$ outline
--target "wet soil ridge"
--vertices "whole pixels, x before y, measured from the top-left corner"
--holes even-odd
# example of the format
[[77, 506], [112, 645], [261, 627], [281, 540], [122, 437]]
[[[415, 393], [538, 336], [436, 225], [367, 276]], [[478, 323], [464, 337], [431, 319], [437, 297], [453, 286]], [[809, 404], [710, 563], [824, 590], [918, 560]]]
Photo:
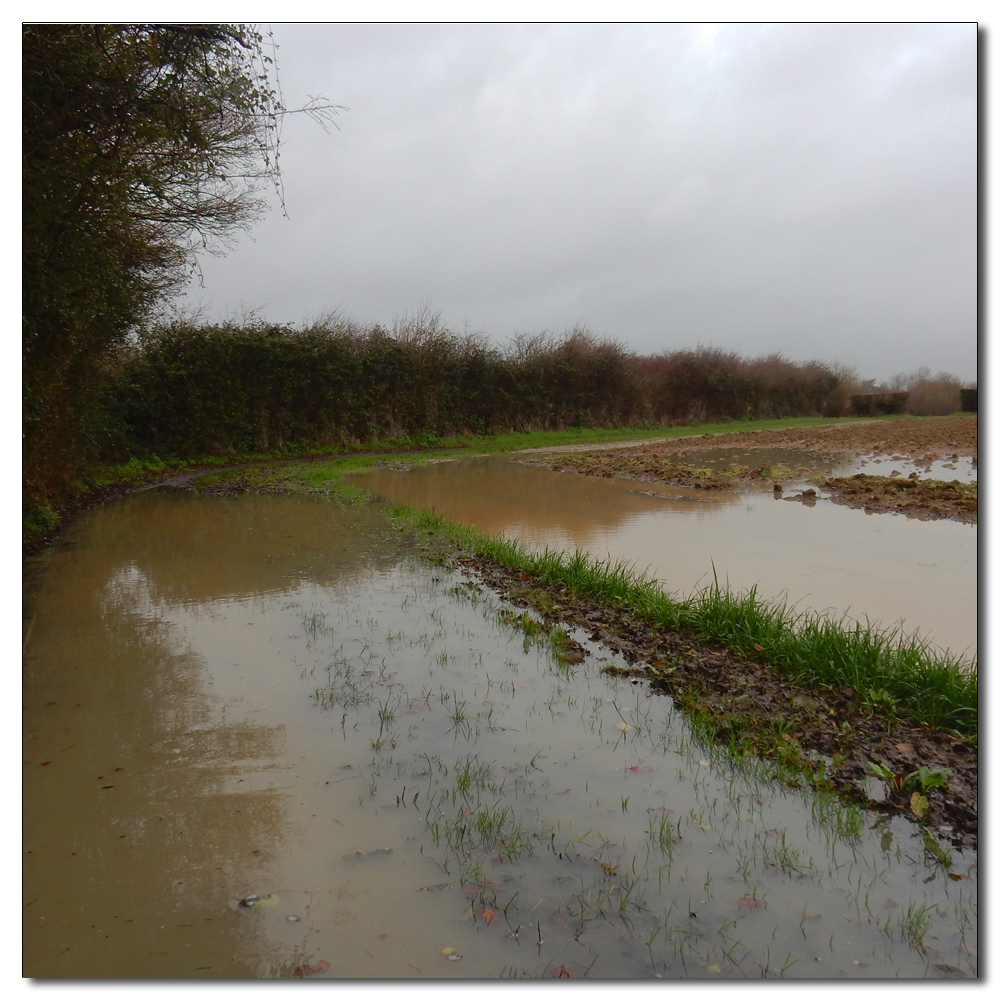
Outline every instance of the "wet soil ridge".
[[739, 756], [751, 754], [775, 761], [779, 778], [791, 787], [805, 782], [865, 805], [875, 820], [899, 813], [924, 828], [927, 851], [937, 856], [937, 836], [957, 846], [977, 846], [978, 749], [973, 738], [907, 721], [893, 714], [888, 697], [879, 709], [851, 686], [803, 688], [801, 680], [771, 665], [717, 646], [690, 632], [651, 622], [627, 606], [598, 602], [574, 589], [481, 554], [457, 557], [457, 565], [515, 604], [534, 610], [547, 622], [582, 630], [593, 640], [621, 655], [633, 667], [623, 672], [669, 696], [684, 710], [702, 736]]
[[[700, 489], [731, 490], [742, 484], [766, 480], [803, 479], [815, 472], [808, 467], [765, 466], [754, 467], [732, 463], [721, 469], [701, 468], [683, 459], [706, 448], [786, 448], [826, 456], [841, 454], [888, 456], [893, 460], [908, 460], [925, 471], [936, 461], [978, 458], [978, 425], [976, 416], [936, 418], [911, 418], [785, 429], [746, 431], [680, 438], [638, 446], [562, 451], [555, 458], [538, 454], [523, 462], [597, 477], [634, 479]], [[895, 511], [928, 518], [945, 517], [967, 522], [977, 519], [977, 487], [973, 484], [904, 478], [867, 476], [862, 480], [857, 477], [815, 479], [816, 484], [831, 491], [834, 501], [876, 512]]]
[[906, 478], [876, 476], [860, 473], [850, 477], [832, 477], [819, 480], [816, 484], [833, 494], [831, 498], [834, 502], [869, 512], [897, 512], [923, 519], [946, 518], [975, 524], [978, 519], [978, 487], [976, 483], [964, 483], [959, 481], [921, 480], [914, 474]]

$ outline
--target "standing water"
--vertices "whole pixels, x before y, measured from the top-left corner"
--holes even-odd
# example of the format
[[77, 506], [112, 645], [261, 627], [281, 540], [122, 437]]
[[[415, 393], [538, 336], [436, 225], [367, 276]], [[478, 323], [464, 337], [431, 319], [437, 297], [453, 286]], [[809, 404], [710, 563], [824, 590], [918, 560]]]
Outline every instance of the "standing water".
[[542, 976], [565, 978], [951, 977], [976, 975], [976, 857], [970, 852], [933, 855], [905, 819], [879, 824], [875, 816], [773, 781], [766, 766], [737, 765], [698, 740], [666, 697], [600, 670], [619, 661], [598, 646], [583, 664], [567, 665], [530, 622], [461, 575], [413, 559], [380, 513], [304, 497], [207, 498], [179, 493], [144, 493], [88, 513], [40, 570], [26, 646], [24, 975], [31, 977], [273, 977], [468, 978]]
[[826, 501], [803, 503], [773, 497], [770, 481], [763, 490], [736, 493], [586, 477], [491, 458], [460, 462], [431, 463], [405, 471], [377, 468], [356, 475], [356, 481], [377, 495], [473, 524], [489, 533], [504, 533], [532, 545], [585, 551], [600, 558], [628, 562], [663, 582], [666, 589], [685, 595], [718, 581], [740, 591], [756, 587], [763, 598], [786, 599], [797, 607], [841, 615], [914, 631], [957, 654], [975, 656], [977, 624], [977, 526], [943, 520], [923, 521], [892, 514], [870, 514]]

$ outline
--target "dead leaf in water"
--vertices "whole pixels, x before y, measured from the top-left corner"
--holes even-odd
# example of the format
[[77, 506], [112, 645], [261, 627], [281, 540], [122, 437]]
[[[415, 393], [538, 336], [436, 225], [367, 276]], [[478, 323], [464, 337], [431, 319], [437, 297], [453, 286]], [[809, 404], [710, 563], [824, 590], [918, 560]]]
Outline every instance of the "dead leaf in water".
[[738, 905], [749, 907], [758, 907], [762, 905], [760, 901], [749, 895], [745, 895], [738, 900]]
[[481, 913], [484, 924], [491, 924], [495, 918], [496, 914], [494, 910], [488, 908], [484, 908]]
[[940, 964], [936, 963], [933, 968], [948, 974], [956, 974], [963, 977], [966, 976], [962, 969], [946, 964]]
[[778, 829], [768, 829], [764, 832], [769, 836], [776, 839], [779, 835]]
[[899, 903], [894, 900], [888, 897], [883, 904], [883, 907], [887, 909], [894, 909], [899, 907]]
[[554, 978], [565, 978], [569, 979], [574, 978], [579, 978], [579, 975], [564, 965], [562, 965], [551, 971], [551, 976]]
[[307, 977], [319, 974], [330, 970], [330, 963], [325, 960], [320, 960], [314, 965], [303, 965], [296, 968], [294, 972], [294, 977]]
[[376, 935], [376, 938], [383, 941], [388, 939], [389, 935], [386, 933], [380, 933]]
[[955, 881], [960, 881], [968, 878], [968, 876], [964, 876], [956, 873], [949, 872], [948, 874], [949, 878]]

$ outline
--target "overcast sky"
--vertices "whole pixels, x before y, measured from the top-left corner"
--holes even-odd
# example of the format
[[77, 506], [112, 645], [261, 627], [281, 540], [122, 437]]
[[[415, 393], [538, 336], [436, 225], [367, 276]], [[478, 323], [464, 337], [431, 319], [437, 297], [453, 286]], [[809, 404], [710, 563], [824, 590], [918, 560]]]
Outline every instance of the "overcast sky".
[[794, 360], [817, 358], [857, 366], [865, 377], [884, 378], [922, 366], [976, 379], [976, 30], [973, 24], [619, 25], [306, 25], [273, 25], [285, 102], [292, 107], [319, 93], [346, 108], [329, 134], [303, 117], [286, 122], [282, 160], [288, 219], [274, 209], [223, 258], [202, 257], [204, 287], [191, 286], [186, 303], [204, 305], [206, 319], [224, 319], [253, 308], [264, 318], [297, 324], [331, 309], [358, 320], [385, 322], [429, 306], [454, 330], [480, 331], [501, 342], [516, 332], [563, 331], [579, 322], [644, 354], [710, 344], [753, 356], [779, 350]]

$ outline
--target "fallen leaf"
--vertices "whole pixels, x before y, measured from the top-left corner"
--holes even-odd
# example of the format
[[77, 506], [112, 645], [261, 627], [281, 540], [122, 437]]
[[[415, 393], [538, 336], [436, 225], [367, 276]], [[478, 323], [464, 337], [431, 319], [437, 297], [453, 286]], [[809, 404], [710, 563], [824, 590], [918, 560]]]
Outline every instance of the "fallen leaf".
[[325, 960], [320, 960], [314, 965], [303, 965], [296, 968], [294, 972], [294, 976], [299, 977], [307, 977], [319, 974], [330, 970], [330, 963]]
[[620, 722], [616, 725], [618, 730], [624, 733], [632, 729], [630, 725], [624, 722]]
[[776, 839], [779, 835], [778, 829], [768, 829], [764, 832], [769, 836]]
[[790, 734], [786, 733], [782, 735], [782, 739], [787, 743], [791, 744], [795, 742], [795, 737]]
[[939, 964], [935, 963], [934, 968], [946, 973], [953, 974], [957, 974], [961, 976], [966, 975], [961, 969], [947, 964]]
[[899, 903], [892, 899], [888, 897], [883, 904], [884, 908], [889, 909], [894, 909], [899, 907]]
[[821, 918], [821, 914], [807, 911], [803, 911], [803, 919], [816, 920]]
[[376, 935], [376, 936], [378, 940], [387, 940], [389, 936], [387, 933], [380, 933]]
[[711, 830], [712, 828], [710, 825], [706, 824], [698, 824], [698, 826], [702, 829], [707, 830]]
[[451, 954], [455, 953], [455, 948], [451, 946], [447, 946], [441, 949], [441, 953], [446, 956], [450, 956]]
[[626, 769], [629, 772], [634, 773], [638, 773], [649, 772], [653, 770], [651, 767], [644, 767], [636, 765], [637, 766], [632, 766]]
[[496, 915], [494, 910], [488, 908], [484, 908], [482, 912], [482, 918], [485, 924], [490, 924], [494, 920]]
[[907, 743], [896, 743], [894, 745], [896, 749], [902, 752], [912, 752], [915, 748], [913, 744]]
[[716, 964], [712, 964], [707, 967], [707, 971], [714, 974], [721, 974], [721, 967]]
[[751, 895], [745, 895], [738, 900], [738, 904], [741, 906], [752, 907], [759, 907], [762, 903]]
[[949, 878], [956, 881], [960, 881], [969, 877], [965, 876], [955, 873], [948, 872]]
[[710, 762], [706, 759], [702, 759], [698, 762], [700, 766], [708, 766]]
[[755, 642], [754, 644], [754, 648], [758, 651], [763, 652], [765, 648], [761, 645]]
[[579, 975], [564, 965], [561, 965], [552, 971], [551, 976], [554, 978], [565, 978], [569, 979], [574, 978], [579, 978]]

